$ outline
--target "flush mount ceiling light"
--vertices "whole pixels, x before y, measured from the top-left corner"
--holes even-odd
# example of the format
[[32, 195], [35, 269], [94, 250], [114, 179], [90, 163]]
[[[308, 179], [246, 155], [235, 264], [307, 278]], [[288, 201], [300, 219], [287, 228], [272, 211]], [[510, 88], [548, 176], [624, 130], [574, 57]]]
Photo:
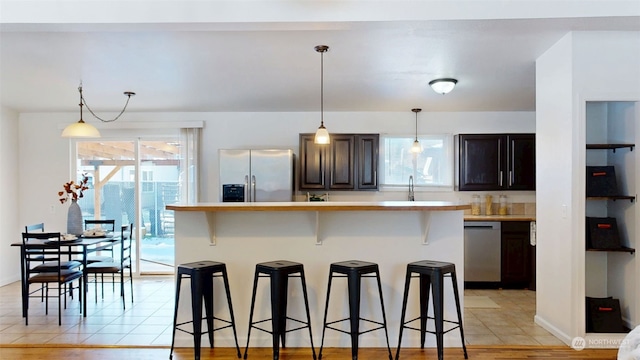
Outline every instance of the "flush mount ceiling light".
[[417, 138], [418, 133], [417, 129], [418, 119], [418, 113], [422, 111], [421, 110], [420, 108], [415, 108], [411, 110], [411, 111], [415, 113], [415, 139], [411, 148], [411, 152], [416, 154], [422, 152], [422, 147], [418, 140], [418, 136]]
[[125, 111], [131, 97], [136, 94], [133, 92], [127, 91], [123, 93], [127, 98], [125, 105], [119, 114], [114, 119], [102, 119], [93, 112], [86, 103], [82, 93], [82, 83], [78, 88], [80, 96], [80, 119], [78, 122], [68, 125], [63, 131], [61, 137], [80, 138], [97, 138], [101, 136], [98, 130], [93, 125], [86, 123], [83, 119], [83, 106], [86, 106], [90, 113], [99, 120], [103, 122], [112, 122], [117, 120]]
[[323, 88], [323, 57], [325, 52], [328, 51], [329, 47], [325, 45], [319, 45], [315, 46], [315, 50], [321, 54], [321, 92], [320, 90], [321, 96], [321, 115], [321, 123], [318, 129], [315, 134], [314, 143], [319, 144], [330, 144], [330, 137], [328, 132], [324, 125], [323, 118], [323, 105], [324, 101], [323, 96], [324, 89]]
[[456, 79], [450, 78], [442, 78], [440, 79], [436, 79], [429, 82], [429, 84], [433, 90], [437, 93], [442, 94], [446, 94], [452, 91], [457, 83], [458, 82]]

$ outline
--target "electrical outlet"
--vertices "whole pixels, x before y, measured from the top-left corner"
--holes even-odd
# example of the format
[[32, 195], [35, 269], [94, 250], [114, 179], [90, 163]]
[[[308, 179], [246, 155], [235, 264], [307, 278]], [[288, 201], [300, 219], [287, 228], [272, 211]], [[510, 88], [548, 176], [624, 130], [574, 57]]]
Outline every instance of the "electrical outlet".
[[50, 207], [50, 213], [53, 214], [55, 213], [55, 207], [56, 206], [52, 205]]

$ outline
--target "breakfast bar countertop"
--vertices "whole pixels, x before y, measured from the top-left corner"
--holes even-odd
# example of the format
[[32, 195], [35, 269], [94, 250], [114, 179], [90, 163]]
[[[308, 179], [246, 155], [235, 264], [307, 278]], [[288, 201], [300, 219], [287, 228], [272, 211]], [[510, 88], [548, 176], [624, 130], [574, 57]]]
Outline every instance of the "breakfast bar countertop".
[[438, 201], [391, 201], [369, 202], [314, 202], [219, 202], [188, 204], [173, 204], [165, 206], [167, 210], [182, 211], [228, 212], [261, 211], [446, 211], [465, 210], [470, 209], [470, 205], [461, 203]]

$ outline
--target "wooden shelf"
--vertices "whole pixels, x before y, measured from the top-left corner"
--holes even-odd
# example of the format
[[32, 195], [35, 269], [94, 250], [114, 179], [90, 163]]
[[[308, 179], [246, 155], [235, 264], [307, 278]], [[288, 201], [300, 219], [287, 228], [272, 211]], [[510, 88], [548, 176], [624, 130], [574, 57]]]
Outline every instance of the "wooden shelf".
[[603, 249], [595, 249], [589, 248], [585, 249], [588, 251], [599, 252], [630, 252], [628, 253], [633, 254], [635, 253], [635, 249], [634, 248], [620, 247], [621, 248]]
[[611, 149], [614, 153], [617, 149], [624, 148], [629, 148], [631, 152], [635, 146], [635, 144], [586, 144], [586, 149]]
[[586, 197], [587, 200], [614, 200], [612, 201], [621, 200], [629, 200], [632, 202], [634, 201], [636, 197], [634, 196], [618, 195], [620, 196], [611, 196], [591, 197]]

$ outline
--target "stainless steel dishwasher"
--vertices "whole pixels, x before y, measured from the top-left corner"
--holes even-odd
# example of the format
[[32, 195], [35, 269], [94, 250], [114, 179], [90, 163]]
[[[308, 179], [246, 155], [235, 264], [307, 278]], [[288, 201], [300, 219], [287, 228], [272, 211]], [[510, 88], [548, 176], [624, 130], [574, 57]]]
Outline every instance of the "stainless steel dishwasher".
[[464, 222], [464, 270], [465, 282], [501, 282], [501, 223], [493, 221], [484, 222], [470, 221]]

